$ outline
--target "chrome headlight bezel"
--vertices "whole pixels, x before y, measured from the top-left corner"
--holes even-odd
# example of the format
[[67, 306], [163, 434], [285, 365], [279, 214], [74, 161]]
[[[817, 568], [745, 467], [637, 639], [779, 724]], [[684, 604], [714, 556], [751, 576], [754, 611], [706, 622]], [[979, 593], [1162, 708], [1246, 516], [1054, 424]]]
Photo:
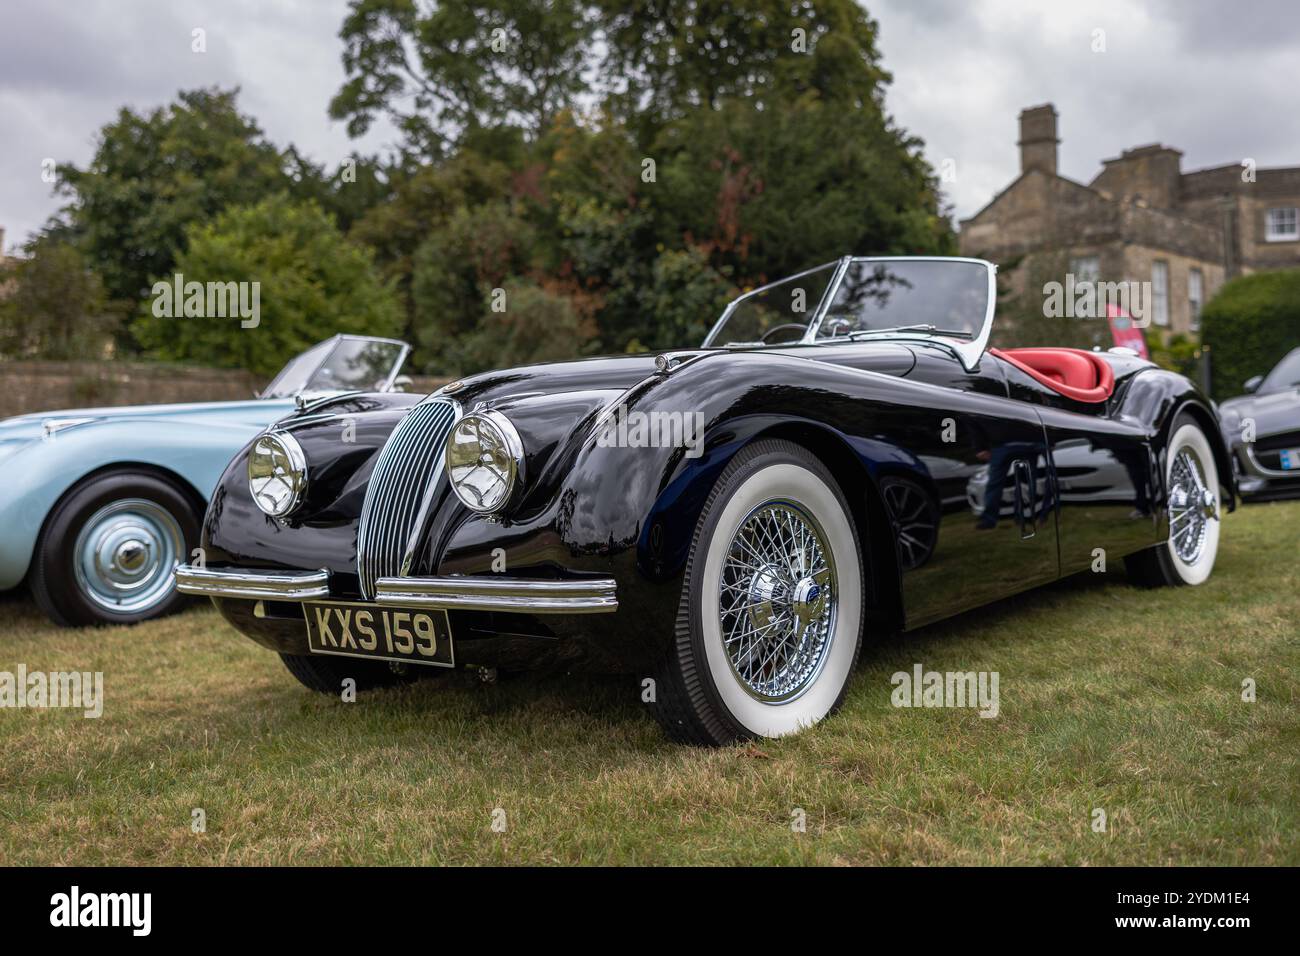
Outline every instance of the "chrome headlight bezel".
[[[249, 454], [246, 467], [249, 492], [254, 502], [262, 512], [274, 518], [285, 518], [298, 509], [306, 497], [308, 482], [308, 473], [306, 457], [301, 446], [293, 436], [285, 431], [268, 431], [259, 436], [254, 442]], [[281, 498], [269, 495], [276, 487], [286, 492]]]
[[[506, 510], [516, 501], [523, 482], [524, 452], [522, 441], [516, 429], [507, 417], [499, 412], [489, 410], [473, 412], [461, 417], [448, 433], [444, 448], [444, 468], [450, 487], [462, 504], [476, 513], [487, 515], [498, 514]], [[480, 468], [485, 468], [499, 479], [499, 486], [490, 499], [480, 498], [464, 479]], [[473, 464], [458, 458], [467, 443], [458, 442], [458, 436], [473, 430], [478, 439], [478, 453]], [[483, 460], [484, 451], [497, 452], [489, 463]]]

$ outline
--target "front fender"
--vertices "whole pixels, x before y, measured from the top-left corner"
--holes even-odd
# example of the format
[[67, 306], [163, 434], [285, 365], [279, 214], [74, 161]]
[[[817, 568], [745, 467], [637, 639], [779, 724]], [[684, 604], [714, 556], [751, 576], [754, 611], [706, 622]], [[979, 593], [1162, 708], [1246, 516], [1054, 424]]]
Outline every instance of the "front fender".
[[1168, 370], [1152, 367], [1134, 375], [1115, 417], [1141, 427], [1146, 431], [1159, 466], [1157, 473], [1162, 487], [1173, 423], [1178, 414], [1185, 411], [1197, 419], [1214, 453], [1219, 479], [1221, 496], [1229, 511], [1235, 510], [1237, 497], [1236, 474], [1232, 464], [1230, 448], [1224, 438], [1222, 423], [1212, 401], [1184, 376]]
[[206, 502], [228, 461], [261, 428], [250, 424], [204, 423], [202, 427], [166, 420], [143, 423], [136, 421], [90, 422], [56, 431], [50, 438], [30, 440], [4, 459], [5, 482], [0, 507], [0, 590], [15, 587], [27, 574], [38, 538], [51, 509], [67, 492], [91, 474], [113, 466], [153, 468], [180, 479]]

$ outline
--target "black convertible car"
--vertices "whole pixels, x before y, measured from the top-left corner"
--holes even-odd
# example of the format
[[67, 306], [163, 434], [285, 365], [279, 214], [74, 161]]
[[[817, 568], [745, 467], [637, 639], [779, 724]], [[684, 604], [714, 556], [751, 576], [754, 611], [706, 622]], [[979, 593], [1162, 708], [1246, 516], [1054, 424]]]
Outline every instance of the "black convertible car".
[[1121, 557], [1134, 577], [1150, 585], [1196, 585], [1206, 580], [1215, 561], [1222, 509], [1234, 507], [1233, 470], [1211, 404], [1189, 381], [1122, 350], [986, 349], [994, 310], [995, 266], [968, 258], [845, 258], [742, 295], [728, 307], [699, 349], [539, 365], [475, 375], [422, 399], [400, 394], [353, 394], [271, 426], [231, 462], [212, 497], [203, 527], [204, 564], [176, 570], [181, 591], [211, 596], [232, 625], [281, 657], [307, 687], [335, 694], [349, 677], [361, 688], [394, 683], [443, 667], [591, 667], [637, 675], [643, 700], [675, 739], [706, 744], [795, 732], [824, 718], [840, 704], [864, 638], [916, 627]]

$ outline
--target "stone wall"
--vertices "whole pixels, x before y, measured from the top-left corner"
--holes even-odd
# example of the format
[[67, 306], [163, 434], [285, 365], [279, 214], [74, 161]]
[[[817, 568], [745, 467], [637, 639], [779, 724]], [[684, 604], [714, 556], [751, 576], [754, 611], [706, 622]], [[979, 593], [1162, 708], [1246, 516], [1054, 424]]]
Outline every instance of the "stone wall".
[[[105, 362], [8, 361], [0, 363], [0, 419], [21, 414], [73, 408], [249, 399], [267, 382], [245, 371], [138, 362]], [[416, 376], [409, 392], [429, 392], [441, 386], [448, 379]]]

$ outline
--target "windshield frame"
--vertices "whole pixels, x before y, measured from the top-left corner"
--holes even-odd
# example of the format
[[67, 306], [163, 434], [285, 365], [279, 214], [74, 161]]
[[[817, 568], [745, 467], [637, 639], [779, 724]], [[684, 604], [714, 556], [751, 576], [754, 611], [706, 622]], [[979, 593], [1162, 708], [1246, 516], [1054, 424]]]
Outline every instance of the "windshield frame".
[[[954, 353], [967, 371], [974, 371], [986, 349], [996, 308], [996, 265], [984, 259], [950, 256], [845, 256], [836, 261], [838, 265], [817, 307], [811, 312], [808, 327], [801, 339], [767, 347], [778, 347], [794, 345], [828, 345], [851, 341], [862, 342], [900, 340], [922, 341], [942, 346]], [[958, 262], [980, 265], [986, 270], [988, 287], [985, 314], [978, 334], [970, 339], [956, 338], [923, 331], [901, 331], [859, 334], [856, 339], [844, 337], [818, 339], [817, 335], [851, 265], [862, 262]], [[834, 263], [824, 263], [814, 267], [746, 292], [730, 302], [705, 339], [702, 347], [726, 347], [714, 345], [715, 339], [736, 307], [745, 300], [779, 285], [823, 269]]]
[[[291, 398], [297, 395], [314, 395], [327, 393], [310, 390], [305, 388], [291, 394], [276, 396], [271, 395], [273, 389], [293, 363], [302, 355], [326, 343], [330, 347], [322, 352], [322, 358], [315, 365], [310, 374], [305, 376], [304, 381], [309, 383], [323, 366], [327, 364], [342, 343], [349, 340], [381, 343], [399, 346], [399, 353], [381, 387], [376, 391], [383, 392], [390, 392], [411, 350], [411, 346], [404, 341], [390, 338], [343, 333], [339, 333], [291, 357], [257, 397], [264, 399], [278, 398], [283, 399]], [[338, 394], [345, 394], [350, 390], [339, 390]]]
[[[815, 307], [809, 314], [809, 326], [814, 327], [814, 321], [819, 325], [821, 312], [828, 304], [830, 293], [836, 289], [851, 257], [843, 257], [837, 260], [832, 260], [765, 284], [743, 293], [730, 301], [705, 338], [701, 347], [706, 348], [716, 347], [723, 348], [728, 346], [714, 344], [716, 337], [737, 307], [744, 302], [781, 285], [826, 269], [835, 266], [825, 291]], [[804, 336], [797, 342], [807, 341], [807, 331]], [[786, 345], [795, 343], [780, 343]]]

